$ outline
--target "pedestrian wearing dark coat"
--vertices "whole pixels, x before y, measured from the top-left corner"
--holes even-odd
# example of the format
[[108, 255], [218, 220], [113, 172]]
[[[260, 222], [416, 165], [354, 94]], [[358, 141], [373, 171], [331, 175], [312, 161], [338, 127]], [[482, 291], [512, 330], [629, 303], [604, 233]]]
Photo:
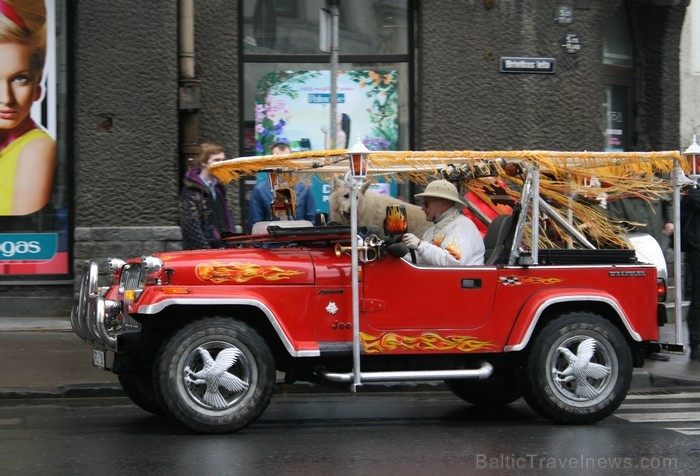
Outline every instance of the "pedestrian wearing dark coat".
[[654, 237], [665, 254], [670, 247], [669, 237], [673, 232], [673, 210], [670, 198], [665, 196], [660, 198], [648, 199], [638, 196], [630, 196], [607, 202], [608, 215], [613, 219], [623, 221], [623, 225], [631, 232], [646, 233]]
[[681, 248], [686, 258], [686, 269], [690, 295], [690, 306], [687, 318], [689, 332], [690, 358], [696, 360], [700, 360], [700, 188], [694, 187], [689, 189], [682, 199], [681, 204]]
[[223, 246], [222, 236], [226, 233], [232, 233], [234, 229], [234, 221], [227, 202], [225, 189], [219, 180], [210, 173], [210, 165], [225, 159], [224, 149], [220, 145], [204, 143], [200, 146], [201, 151], [196, 160], [197, 166], [188, 171], [183, 181], [183, 186], [180, 197], [180, 223], [184, 250], [219, 248]]

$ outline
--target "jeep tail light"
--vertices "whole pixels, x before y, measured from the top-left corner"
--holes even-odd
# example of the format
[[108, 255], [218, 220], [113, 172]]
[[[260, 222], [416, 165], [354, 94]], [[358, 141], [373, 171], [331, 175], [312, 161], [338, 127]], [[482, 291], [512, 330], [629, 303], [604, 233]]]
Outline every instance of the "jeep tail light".
[[667, 297], [667, 285], [665, 279], [661, 278], [657, 278], [657, 296], [658, 302], [665, 302]]

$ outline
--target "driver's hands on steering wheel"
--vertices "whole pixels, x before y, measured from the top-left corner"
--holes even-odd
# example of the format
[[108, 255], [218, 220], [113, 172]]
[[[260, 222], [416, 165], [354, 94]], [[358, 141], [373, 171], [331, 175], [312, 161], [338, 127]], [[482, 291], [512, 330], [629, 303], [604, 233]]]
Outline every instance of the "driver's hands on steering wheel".
[[415, 235], [411, 233], [405, 233], [402, 238], [402, 242], [410, 249], [412, 250], [416, 250], [420, 245], [422, 240], [421, 240]]

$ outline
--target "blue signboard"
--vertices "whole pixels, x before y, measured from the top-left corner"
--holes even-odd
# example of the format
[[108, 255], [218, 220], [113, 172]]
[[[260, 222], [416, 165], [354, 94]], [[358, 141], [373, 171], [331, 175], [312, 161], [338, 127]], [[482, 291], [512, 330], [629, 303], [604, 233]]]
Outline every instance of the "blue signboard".
[[27, 233], [25, 234], [0, 234], [0, 261], [47, 261], [51, 259], [56, 255], [57, 249], [58, 235], [55, 233]]

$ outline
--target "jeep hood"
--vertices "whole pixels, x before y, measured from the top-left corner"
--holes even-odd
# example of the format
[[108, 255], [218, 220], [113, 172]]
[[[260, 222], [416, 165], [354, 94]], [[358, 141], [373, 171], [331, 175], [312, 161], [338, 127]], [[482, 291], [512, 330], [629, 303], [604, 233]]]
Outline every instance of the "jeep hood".
[[163, 260], [165, 273], [170, 279], [162, 278], [170, 285], [234, 285], [238, 284], [259, 285], [269, 284], [284, 285], [314, 284], [314, 268], [309, 252], [297, 248], [289, 249], [245, 248], [241, 249], [207, 250], [161, 253], [153, 255]]

